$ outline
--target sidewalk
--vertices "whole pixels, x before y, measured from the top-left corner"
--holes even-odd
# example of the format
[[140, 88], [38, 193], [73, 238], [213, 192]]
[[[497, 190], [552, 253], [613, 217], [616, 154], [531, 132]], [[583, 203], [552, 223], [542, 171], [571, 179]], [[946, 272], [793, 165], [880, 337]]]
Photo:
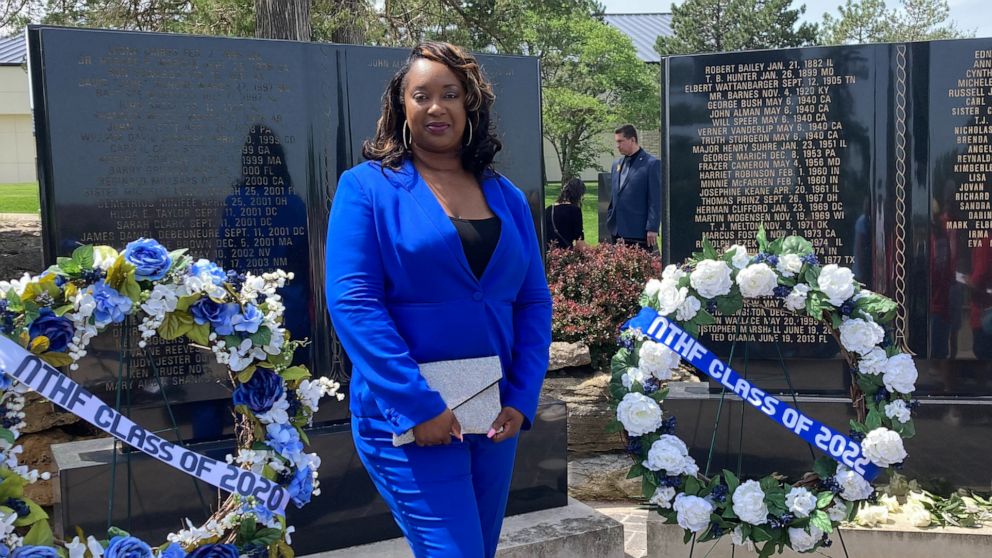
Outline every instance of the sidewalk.
[[631, 502], [607, 502], [585, 501], [583, 503], [624, 524], [625, 548], [627, 558], [645, 558], [647, 554], [646, 537], [646, 520], [649, 512], [647, 508]]

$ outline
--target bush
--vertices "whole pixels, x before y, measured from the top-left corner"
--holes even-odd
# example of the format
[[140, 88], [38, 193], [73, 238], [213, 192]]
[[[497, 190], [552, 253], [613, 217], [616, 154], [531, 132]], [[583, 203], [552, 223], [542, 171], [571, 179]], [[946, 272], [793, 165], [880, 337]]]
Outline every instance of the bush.
[[554, 306], [552, 327], [553, 341], [582, 342], [590, 348], [594, 366], [601, 366], [607, 362], [616, 348], [616, 339], [621, 325], [640, 310], [639, 298], [647, 279], [660, 276], [660, 263], [657, 257], [637, 247], [626, 245], [601, 244], [584, 250], [550, 249], [547, 255], [548, 279]]

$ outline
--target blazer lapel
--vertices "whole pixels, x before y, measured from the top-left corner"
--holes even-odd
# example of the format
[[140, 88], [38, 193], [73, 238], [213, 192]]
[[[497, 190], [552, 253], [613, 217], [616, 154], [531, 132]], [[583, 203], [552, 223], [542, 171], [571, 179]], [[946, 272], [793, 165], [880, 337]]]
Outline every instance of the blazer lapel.
[[463, 271], [474, 279], [476, 278], [469, 265], [457, 231], [432, 191], [416, 170], [411, 161], [407, 160], [404, 164], [404, 171], [411, 173], [412, 178], [410, 184], [409, 192], [437, 232], [443, 239], [451, 252], [453, 257]]
[[491, 275], [490, 271], [497, 265], [498, 260], [506, 249], [506, 237], [508, 227], [514, 226], [500, 183], [500, 178], [498, 174], [485, 175], [482, 184], [483, 193], [489, 207], [500, 220], [500, 232], [497, 244], [489, 260], [480, 280], [485, 280], [487, 276]]

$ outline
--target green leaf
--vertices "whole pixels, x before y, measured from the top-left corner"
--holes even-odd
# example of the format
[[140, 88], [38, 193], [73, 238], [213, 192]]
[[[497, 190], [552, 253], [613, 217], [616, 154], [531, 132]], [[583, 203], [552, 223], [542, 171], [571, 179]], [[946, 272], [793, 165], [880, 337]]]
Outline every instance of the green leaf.
[[254, 374], [257, 368], [255, 365], [251, 365], [246, 368], [237, 374], [237, 378], [239, 383], [244, 384], [249, 382]]
[[209, 337], [210, 331], [210, 324], [206, 323], [202, 324], [196, 324], [194, 319], [194, 325], [186, 332], [186, 336], [194, 343], [205, 346], [210, 346], [210, 341]]
[[63, 316], [67, 312], [73, 309], [73, 305], [71, 303], [55, 308], [54, 313], [58, 316]]
[[252, 341], [253, 345], [258, 346], [263, 346], [268, 344], [271, 339], [271, 330], [266, 327], [259, 327], [257, 331], [249, 336]]
[[693, 321], [700, 326], [710, 325], [716, 323], [715, 318], [706, 310], [701, 308], [694, 317]]
[[832, 328], [838, 331], [843, 323], [842, 317], [835, 312], [831, 312], [830, 315]]
[[646, 499], [650, 499], [654, 494], [656, 490], [655, 482], [654, 484], [653, 479], [653, 475], [645, 475], [641, 477], [642, 491], [642, 496]]
[[702, 243], [703, 253], [703, 258], [708, 259], [720, 259], [715, 249], [710, 241], [704, 233]]
[[281, 371], [279, 374], [285, 381], [290, 382], [306, 379], [312, 377], [309, 371], [306, 367], [300, 366], [294, 366]]
[[611, 367], [612, 377], [615, 379], [619, 379], [622, 374], [625, 373], [629, 366], [628, 361], [632, 352], [625, 348], [621, 348], [611, 359]]
[[835, 475], [838, 463], [831, 458], [826, 456], [821, 456], [814, 462], [814, 472], [822, 479], [827, 479]]
[[77, 262], [70, 258], [64, 257], [57, 257], [57, 267], [63, 272], [68, 275], [75, 275], [81, 273], [82, 270]]
[[18, 312], [23, 310], [23, 303], [20, 297], [14, 289], [9, 289], [6, 294], [6, 299], [8, 302], [8, 310], [14, 312]]
[[77, 248], [73, 251], [71, 260], [82, 269], [92, 269], [95, 261], [94, 256], [94, 247], [91, 245], [85, 245]]
[[898, 433], [902, 438], [907, 439], [914, 437], [916, 433], [914, 422], [912, 421], [906, 423], [902, 423], [898, 421], [892, 421], [892, 430]]
[[767, 234], [764, 227], [762, 222], [759, 226], [756, 238], [758, 244], [758, 248], [759, 252], [766, 252], [767, 247], [768, 245]]
[[784, 237], [780, 237], [775, 240], [769, 245], [767, 251], [771, 254], [778, 255], [782, 254], [784, 242]]
[[693, 536], [693, 532], [686, 529], [683, 538], [683, 542], [684, 544], [688, 544], [692, 538]]
[[133, 273], [127, 275], [127, 277], [123, 284], [123, 288], [121, 292], [135, 303], [140, 302], [141, 292], [141, 287], [137, 282]]
[[751, 533], [752, 539], [756, 542], [762, 542], [771, 540], [773, 538], [771, 533], [768, 529], [763, 526], [753, 526]]
[[782, 247], [783, 254], [784, 253], [796, 254], [802, 256], [808, 255], [813, 253], [813, 247], [811, 242], [802, 237], [793, 235], [785, 238]]
[[266, 528], [258, 531], [252, 540], [251, 543], [263, 546], [267, 546], [275, 542], [280, 539], [281, 533], [280, 529], [270, 528]]
[[630, 469], [626, 477], [627, 479], [631, 479], [643, 476], [646, 470], [641, 463], [635, 463]]
[[736, 475], [730, 471], [724, 468], [723, 473], [723, 477], [727, 484], [728, 488], [728, 494], [733, 495], [737, 488], [740, 484], [740, 481]]
[[742, 295], [738, 291], [735, 293], [721, 297], [716, 300], [718, 310], [721, 314], [729, 316], [735, 314], [741, 310], [744, 303]]
[[129, 532], [114, 526], [108, 528], [107, 535], [109, 540], [118, 536], [125, 537], [130, 536]]
[[15, 440], [13, 433], [9, 430], [5, 428], [0, 428], [0, 439], [1, 439], [13, 445]]
[[831, 533], [833, 530], [833, 525], [827, 513], [821, 510], [816, 510], [810, 517], [810, 523], [818, 528], [825, 533]]
[[177, 310], [166, 315], [162, 323], [157, 330], [160, 336], [164, 339], [169, 340], [176, 339], [188, 333], [194, 327], [194, 321], [192, 316], [186, 312]]
[[58, 368], [69, 366], [73, 362], [71, 357], [67, 353], [55, 352], [47, 352], [39, 355], [40, 358], [53, 367]]
[[199, 300], [204, 296], [202, 293], [196, 293], [196, 294], [180, 297], [177, 302], [176, 309], [177, 310], [185, 311], [189, 309], [190, 306]]
[[695, 337], [699, 337], [699, 326], [694, 319], [693, 321], [687, 322], [682, 325], [682, 329], [691, 335]]
[[687, 495], [698, 495], [702, 487], [698, 479], [690, 476], [685, 478], [684, 491]]
[[833, 500], [834, 496], [833, 492], [829, 491], [820, 492], [817, 496], [817, 503], [816, 507], [819, 509], [825, 509], [830, 506]]
[[29, 507], [29, 512], [26, 516], [20, 517], [14, 522], [15, 526], [20, 527], [27, 526], [39, 521], [44, 522], [49, 518], [48, 514], [39, 506], [33, 501], [29, 499], [24, 499], [23, 501]]
[[620, 432], [623, 428], [622, 423], [614, 419], [607, 424], [606, 429], [606, 433], [616, 433]]
[[804, 274], [804, 279], [806, 283], [810, 286], [810, 288], [815, 290], [819, 288], [818, 285], [818, 278], [821, 270], [820, 266], [810, 265], [811, 266], [806, 266], [806, 270]]
[[24, 537], [24, 545], [41, 546], [53, 546], [53, 534], [47, 521], [39, 521], [34, 523]]

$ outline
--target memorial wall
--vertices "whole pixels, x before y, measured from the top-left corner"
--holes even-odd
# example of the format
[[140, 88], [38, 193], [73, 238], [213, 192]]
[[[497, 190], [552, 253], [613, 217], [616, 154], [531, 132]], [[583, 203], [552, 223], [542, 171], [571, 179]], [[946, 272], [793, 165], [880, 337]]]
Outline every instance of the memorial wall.
[[[668, 190], [664, 235], [666, 260], [678, 263], [700, 248], [704, 234], [719, 248], [739, 243], [756, 252], [755, 232], [762, 224], [771, 236], [798, 234], [811, 240], [822, 262], [848, 266], [865, 286], [895, 299], [900, 306], [893, 343], [904, 343], [917, 357], [918, 436], [906, 444], [913, 456], [938, 451], [957, 463], [972, 463], [950, 472], [936, 464], [912, 460], [907, 473], [933, 479], [948, 478], [957, 486], [987, 486], [989, 479], [972, 456], [988, 453], [963, 436], [947, 445], [947, 429], [964, 429], [971, 436], [988, 436], [980, 416], [987, 415], [992, 387], [992, 104], [992, 39], [961, 40], [740, 52], [668, 58], [663, 76], [666, 182]], [[845, 400], [851, 380], [836, 344], [817, 323], [790, 315], [778, 304], [748, 305], [736, 316], [717, 316], [717, 323], [702, 329], [703, 342], [726, 358], [733, 349], [737, 368], [763, 388], [780, 393], [798, 392], [803, 406], [814, 408], [840, 427], [851, 413]], [[690, 444], [704, 455], [710, 440], [718, 440], [716, 462], [736, 466], [738, 452], [749, 474], [807, 470], [802, 444], [788, 444], [756, 418], [744, 427], [748, 412], [734, 413], [716, 437], [711, 434], [719, 388], [710, 387], [710, 399], [698, 404], [670, 402], [670, 408], [691, 407], [700, 419]]]

